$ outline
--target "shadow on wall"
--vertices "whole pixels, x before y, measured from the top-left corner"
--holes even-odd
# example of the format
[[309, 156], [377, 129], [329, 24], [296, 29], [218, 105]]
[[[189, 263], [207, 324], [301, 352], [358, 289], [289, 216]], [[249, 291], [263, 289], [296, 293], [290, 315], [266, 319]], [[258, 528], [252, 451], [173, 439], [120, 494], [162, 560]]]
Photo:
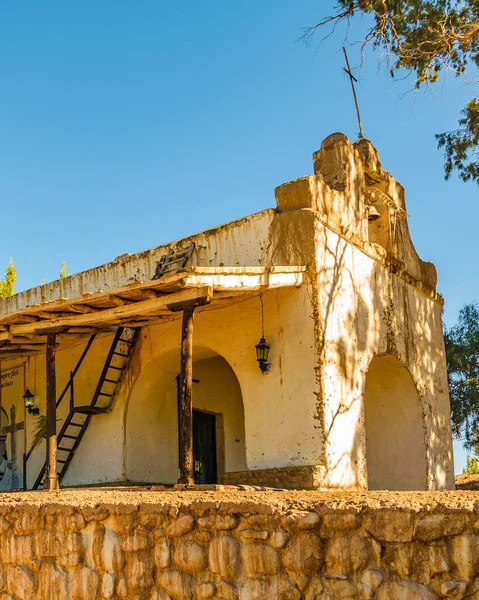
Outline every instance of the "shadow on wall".
[[[125, 433], [126, 477], [128, 481], [172, 484], [177, 482], [179, 476], [178, 457], [177, 377], [180, 368], [178, 348], [160, 354], [144, 367], [131, 393], [127, 409]], [[246, 470], [244, 416], [244, 411], [241, 390], [234, 371], [223, 357], [208, 348], [195, 346], [193, 352], [196, 359], [193, 365], [194, 388], [193, 399], [193, 408], [217, 416], [217, 460], [219, 477], [226, 471]]]
[[[319, 232], [318, 255], [314, 285], [318, 295], [318, 312], [316, 338], [320, 416], [325, 437], [325, 455], [329, 486], [380, 489], [435, 489], [453, 485], [450, 464], [452, 457], [448, 397], [440, 309], [440, 305], [360, 252], [345, 240], [325, 228]], [[407, 446], [409, 451], [396, 452], [388, 443]], [[389, 375], [380, 376], [380, 367], [387, 368]], [[391, 472], [394, 461], [399, 463]], [[390, 357], [374, 357], [386, 354]]]

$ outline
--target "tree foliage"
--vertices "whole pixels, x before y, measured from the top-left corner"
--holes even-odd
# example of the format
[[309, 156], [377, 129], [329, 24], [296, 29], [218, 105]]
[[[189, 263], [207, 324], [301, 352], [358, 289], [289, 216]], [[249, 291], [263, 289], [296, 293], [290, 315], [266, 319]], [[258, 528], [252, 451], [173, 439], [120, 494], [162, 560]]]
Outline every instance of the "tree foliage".
[[3, 280], [0, 280], [0, 298], [5, 298], [14, 295], [14, 287], [16, 279], [16, 268], [11, 257], [9, 263], [5, 271], [5, 276]]
[[61, 265], [61, 269], [59, 275], [60, 279], [66, 278], [67, 276], [67, 264], [66, 262], [62, 262]]
[[[386, 62], [392, 77], [406, 69], [415, 76], [415, 89], [435, 83], [439, 80], [440, 73], [448, 70], [459, 76], [464, 74], [469, 65], [476, 71], [479, 66], [479, 0], [338, 0], [333, 14], [324, 18], [317, 24], [305, 30], [304, 38], [309, 41], [318, 29], [330, 25], [335, 29], [336, 25], [342, 22], [349, 24], [354, 15], [367, 15], [373, 18], [361, 44], [363, 48], [371, 42]], [[457, 170], [463, 180], [473, 179], [479, 184], [479, 98], [474, 98], [466, 104], [457, 130], [436, 135], [439, 147], [445, 150], [445, 177], [449, 178], [453, 170]]]
[[466, 466], [463, 470], [463, 474], [468, 475], [479, 475], [479, 461], [477, 457], [472, 457], [469, 455], [467, 455], [466, 460]]
[[479, 455], [479, 308], [477, 304], [473, 303], [463, 307], [460, 312], [457, 324], [451, 328], [445, 330], [445, 338], [449, 388], [451, 400], [451, 407], [453, 434], [464, 441], [465, 447]]

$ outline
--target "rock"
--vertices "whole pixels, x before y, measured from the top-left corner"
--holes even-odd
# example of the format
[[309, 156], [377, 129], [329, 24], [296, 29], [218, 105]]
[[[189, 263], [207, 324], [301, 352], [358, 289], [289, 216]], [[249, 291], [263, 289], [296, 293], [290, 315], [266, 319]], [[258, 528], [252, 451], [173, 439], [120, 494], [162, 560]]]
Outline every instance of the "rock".
[[265, 530], [258, 530], [244, 529], [239, 532], [241, 536], [248, 539], [265, 540], [268, 538], [269, 532]]
[[42, 599], [55, 600], [64, 600], [68, 598], [66, 576], [64, 571], [53, 564], [45, 562], [40, 566], [39, 578], [38, 597]]
[[195, 541], [189, 540], [190, 541], [181, 542], [176, 545], [174, 551], [174, 560], [177, 566], [181, 569], [188, 572], [197, 573], [203, 571], [206, 566], [206, 553], [203, 547]]
[[229, 535], [222, 535], [212, 540], [209, 546], [209, 565], [210, 569], [213, 573], [218, 574], [227, 579], [234, 579], [237, 573], [239, 565], [239, 545], [236, 539]]
[[344, 535], [336, 538], [331, 542], [326, 553], [326, 568], [329, 574], [343, 574], [352, 575], [364, 570], [368, 565], [370, 561], [372, 553], [370, 544], [362, 537], [358, 535]]
[[153, 566], [150, 561], [133, 559], [127, 565], [126, 573], [128, 582], [130, 587], [136, 590], [147, 590], [153, 587], [154, 582], [153, 579]]
[[1, 550], [1, 558], [3, 564], [26, 564], [30, 562], [33, 557], [32, 538], [28, 535], [22, 536], [9, 535], [4, 537], [0, 546]]
[[152, 592], [148, 598], [148, 600], [172, 600], [172, 599], [169, 594], [168, 594], [164, 591], [160, 589], [157, 589]]
[[100, 522], [106, 520], [109, 516], [109, 512], [102, 506], [98, 506], [94, 507], [86, 507], [82, 509], [82, 515], [86, 522]]
[[194, 596], [194, 580], [192, 576], [176, 570], [161, 571], [157, 576], [158, 584], [169, 594], [176, 599], [183, 600], [191, 600]]
[[42, 530], [34, 535], [34, 541], [35, 555], [39, 558], [55, 558], [61, 554], [64, 543], [63, 536], [50, 530]]
[[432, 514], [420, 519], [416, 524], [414, 530], [414, 538], [421, 541], [426, 542], [440, 539], [444, 537], [456, 535], [463, 533], [466, 527], [466, 515], [459, 513], [448, 513], [446, 514]]
[[129, 596], [128, 588], [127, 583], [125, 578], [121, 578], [118, 584], [117, 589], [117, 594], [119, 598], [123, 599], [127, 599]]
[[170, 537], [176, 538], [184, 535], [191, 532], [194, 528], [195, 522], [191, 515], [183, 515], [171, 523], [166, 527], [166, 534]]
[[298, 530], [304, 530], [313, 529], [319, 525], [320, 521], [320, 516], [315, 512], [299, 511], [288, 515], [281, 520], [281, 524], [285, 529], [293, 531]]
[[283, 548], [286, 544], [290, 537], [289, 533], [279, 530], [277, 531], [273, 531], [270, 538], [270, 542], [273, 547], [277, 549]]
[[73, 571], [71, 578], [71, 582], [70, 586], [71, 594], [70, 596], [72, 600], [90, 600], [96, 597], [99, 585], [99, 578], [97, 572], [86, 567], [79, 567]]
[[136, 552], [148, 549], [153, 545], [152, 539], [144, 535], [135, 534], [125, 538], [121, 543], [121, 549], [126, 552]]
[[170, 544], [167, 540], [163, 540], [156, 543], [155, 549], [155, 560], [156, 566], [160, 569], [167, 569], [170, 564]]
[[260, 543], [251, 543], [242, 547], [241, 554], [244, 572], [249, 577], [262, 577], [270, 575], [274, 575], [278, 573], [280, 569], [280, 559], [276, 550], [269, 545]]
[[321, 568], [323, 560], [322, 548], [320, 539], [316, 534], [309, 532], [301, 532], [294, 536], [286, 548], [283, 553], [283, 561], [284, 565], [288, 570], [297, 571], [306, 574], [314, 574]]
[[198, 526], [205, 529], [220, 530], [230, 530], [236, 528], [238, 524], [238, 520], [235, 516], [231, 515], [224, 515], [220, 514], [206, 517], [202, 517], [198, 519]]
[[463, 598], [465, 592], [468, 585], [468, 581], [458, 580], [449, 580], [441, 583], [440, 589], [441, 593], [447, 598]]
[[438, 597], [436, 593], [426, 586], [413, 581], [397, 580], [388, 580], [380, 586], [374, 600], [438, 600]]
[[367, 599], [372, 598], [376, 590], [381, 584], [385, 577], [384, 573], [376, 569], [366, 570], [362, 575], [360, 584], [361, 594], [362, 597]]
[[[110, 572], [118, 572], [123, 569], [124, 561], [124, 555], [121, 549], [120, 539], [116, 531], [113, 528], [109, 527], [105, 529], [101, 541], [99, 538], [99, 556], [95, 556], [95, 562], [100, 564], [105, 571]], [[97, 554], [95, 542], [92, 546], [93, 554]]]
[[353, 511], [340, 510], [332, 512], [326, 513], [322, 516], [323, 520], [322, 527], [326, 528], [332, 532], [353, 530], [358, 528], [359, 524], [359, 515]]
[[35, 575], [26, 567], [9, 565], [8, 565], [5, 570], [5, 581], [7, 590], [22, 600], [34, 600], [37, 582]]
[[238, 596], [239, 597], [237, 588], [234, 585], [223, 580], [218, 583], [217, 587], [220, 594], [227, 600], [238, 600]]
[[104, 573], [102, 581], [102, 596], [107, 599], [112, 597], [114, 593], [115, 581], [115, 575], [111, 573]]
[[448, 543], [451, 558], [460, 576], [466, 579], [479, 575], [479, 536], [472, 534], [463, 534], [465, 535], [456, 536], [450, 539]]
[[328, 578], [325, 583], [326, 584], [326, 588], [330, 590], [334, 599], [349, 600], [356, 600], [357, 596], [356, 588], [349, 580], [345, 579], [332, 579]]
[[198, 584], [196, 593], [199, 600], [208, 600], [211, 598], [213, 598], [216, 592], [216, 584], [209, 582], [206, 583]]
[[301, 594], [297, 588], [285, 577], [277, 576], [271, 579], [248, 579], [240, 587], [240, 596], [241, 600], [301, 600]]
[[385, 510], [378, 510], [374, 512], [370, 512], [366, 516], [363, 523], [365, 529], [374, 537], [379, 540], [389, 542], [408, 542], [413, 539], [414, 525], [414, 518], [413, 514], [406, 512], [401, 512], [397, 510], [389, 509]]

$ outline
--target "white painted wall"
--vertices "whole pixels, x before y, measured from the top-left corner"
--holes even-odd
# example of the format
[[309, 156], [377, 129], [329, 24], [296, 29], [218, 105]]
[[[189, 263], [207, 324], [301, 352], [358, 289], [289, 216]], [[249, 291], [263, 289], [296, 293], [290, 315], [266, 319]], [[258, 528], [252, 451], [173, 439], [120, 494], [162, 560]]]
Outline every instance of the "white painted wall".
[[420, 398], [409, 372], [399, 360], [390, 355], [376, 356], [371, 363], [367, 374], [364, 397], [368, 486], [369, 490], [425, 490], [427, 471], [425, 437], [425, 427]]

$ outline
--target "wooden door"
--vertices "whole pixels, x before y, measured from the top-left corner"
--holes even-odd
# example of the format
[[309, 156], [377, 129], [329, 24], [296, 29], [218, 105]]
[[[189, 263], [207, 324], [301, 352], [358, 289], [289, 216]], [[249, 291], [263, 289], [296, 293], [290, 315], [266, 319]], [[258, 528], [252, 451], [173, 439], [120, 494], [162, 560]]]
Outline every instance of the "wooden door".
[[217, 483], [217, 467], [216, 444], [216, 415], [209, 413], [193, 410], [193, 450], [195, 483], [200, 484], [212, 484]]

